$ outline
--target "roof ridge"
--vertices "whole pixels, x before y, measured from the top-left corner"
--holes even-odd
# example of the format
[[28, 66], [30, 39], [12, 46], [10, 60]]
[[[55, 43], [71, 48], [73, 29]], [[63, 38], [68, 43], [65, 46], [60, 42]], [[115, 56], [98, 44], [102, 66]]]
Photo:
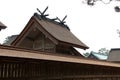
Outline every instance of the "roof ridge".
[[66, 24], [58, 22], [59, 21], [54, 21], [57, 19], [51, 19], [44, 16], [39, 15], [38, 13], [34, 13], [34, 16], [38, 18], [40, 20], [45, 20], [53, 23], [57, 25], [59, 25], [64, 28], [65, 28], [70, 31], [70, 29]]

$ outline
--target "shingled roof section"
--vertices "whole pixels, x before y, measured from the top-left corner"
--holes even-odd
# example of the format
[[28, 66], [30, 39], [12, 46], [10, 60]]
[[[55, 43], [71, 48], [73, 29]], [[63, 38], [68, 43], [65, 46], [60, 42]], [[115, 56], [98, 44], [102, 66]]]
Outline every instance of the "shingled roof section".
[[6, 27], [1, 21], [0, 23], [0, 30], [3, 29], [7, 28]]
[[38, 17], [34, 16], [37, 21], [37, 23], [38, 21], [40, 25], [47, 31], [55, 38], [62, 43], [63, 41], [63, 43], [67, 43], [73, 45], [74, 48], [74, 46], [77, 47], [81, 47], [79, 48], [84, 47], [84, 49], [88, 49], [88, 46], [87, 46], [75, 36], [73, 34], [69, 29], [70, 28], [65, 25], [64, 25], [57, 24], [57, 21], [55, 25], [55, 22], [51, 21], [46, 19], [47, 20], [40, 20]]
[[33, 27], [28, 25], [33, 22], [34, 23], [40, 24], [39, 25], [38, 29], [40, 27], [46, 32], [50, 35], [51, 35], [51, 37], [55, 40], [57, 40], [58, 44], [64, 44], [69, 45], [73, 47], [77, 47], [82, 49], [86, 49], [90, 48], [87, 46], [81, 41], [76, 37], [72, 34], [74, 33], [72, 33], [67, 25], [61, 24], [58, 22], [48, 18], [41, 18], [41, 16], [39, 14], [35, 13], [30, 20], [27, 25], [21, 33], [15, 40], [16, 41], [13, 41], [12, 45], [15, 46], [18, 42], [19, 44], [19, 42], [26, 33], [30, 27]]

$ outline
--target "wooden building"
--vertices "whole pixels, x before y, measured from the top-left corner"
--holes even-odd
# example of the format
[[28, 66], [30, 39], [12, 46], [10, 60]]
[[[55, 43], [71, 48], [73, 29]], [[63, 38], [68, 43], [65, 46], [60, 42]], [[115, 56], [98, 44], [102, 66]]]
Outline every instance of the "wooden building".
[[30, 20], [24, 29], [16, 39], [12, 42], [11, 46], [0, 45], [0, 79], [3, 80], [119, 80], [120, 78], [120, 64], [104, 61], [88, 59], [81, 56], [79, 52], [73, 47], [75, 47], [83, 49], [88, 49], [88, 47], [71, 33], [69, 27], [64, 24], [63, 21], [59, 22], [54, 21], [53, 19], [49, 19], [42, 15], [35, 13], [31, 18]]
[[41, 16], [39, 14], [35, 13], [31, 18], [30, 20], [24, 29], [18, 37], [13, 41], [11, 45], [14, 46], [24, 48], [35, 50], [43, 51], [48, 52], [57, 53], [73, 55], [80, 55], [80, 54], [77, 50], [76, 51], [74, 47], [77, 47], [83, 49], [88, 49], [88, 47], [82, 42], [71, 33], [68, 27], [68, 26], [52, 20], [47, 18], [41, 18]]
[[107, 61], [116, 62], [120, 62], [120, 48], [115, 48], [111, 49], [109, 54], [108, 57]]
[[88, 59], [78, 56], [69, 55], [59, 54], [44, 52], [33, 50], [29, 50], [15, 47], [9, 46], [0, 46], [0, 79], [3, 80], [119, 80], [120, 78], [120, 64], [116, 63], [109, 62], [97, 60]]

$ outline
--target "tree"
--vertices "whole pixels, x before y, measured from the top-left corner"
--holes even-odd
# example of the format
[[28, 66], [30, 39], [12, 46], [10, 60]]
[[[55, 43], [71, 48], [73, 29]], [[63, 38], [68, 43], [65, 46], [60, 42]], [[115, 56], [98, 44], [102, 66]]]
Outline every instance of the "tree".
[[105, 48], [101, 48], [97, 51], [99, 52], [94, 52], [94, 51], [83, 53], [84, 56], [87, 57], [92, 53], [95, 53], [107, 56], [109, 55], [109, 51], [111, 51]]
[[[93, 6], [97, 3], [96, 2], [100, 1], [105, 4], [109, 4], [113, 1], [115, 1], [120, 2], [120, 0], [83, 0], [85, 1], [87, 5], [92, 6]], [[120, 12], [120, 6], [115, 6], [114, 8], [116, 12]]]
[[8, 36], [5, 40], [3, 44], [4, 45], [9, 45], [15, 40], [18, 35], [10, 35], [12, 36]]
[[98, 50], [99, 55], [100, 54], [107, 55], [109, 54], [109, 50], [105, 48], [102, 48]]

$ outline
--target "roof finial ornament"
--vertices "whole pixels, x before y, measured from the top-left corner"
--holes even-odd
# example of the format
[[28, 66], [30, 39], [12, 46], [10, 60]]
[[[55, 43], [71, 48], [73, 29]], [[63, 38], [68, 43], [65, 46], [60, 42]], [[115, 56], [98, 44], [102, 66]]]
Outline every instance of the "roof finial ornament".
[[49, 14], [45, 14], [46, 10], [47, 12], [48, 7], [48, 5], [42, 13], [37, 7], [37, 11], [39, 12], [41, 17], [44, 18], [47, 16], [49, 16]]
[[63, 21], [67, 18], [67, 14], [61, 21], [57, 16], [58, 21], [59, 19], [60, 24], [63, 24], [67, 22]]

